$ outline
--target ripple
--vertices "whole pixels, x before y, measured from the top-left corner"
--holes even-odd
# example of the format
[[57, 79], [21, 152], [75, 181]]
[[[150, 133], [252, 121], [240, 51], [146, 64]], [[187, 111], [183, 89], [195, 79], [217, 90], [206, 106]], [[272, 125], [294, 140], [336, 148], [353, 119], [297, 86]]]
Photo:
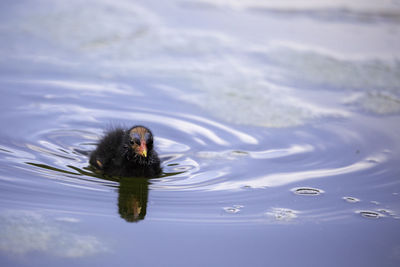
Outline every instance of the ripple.
[[[319, 53], [317, 48], [299, 49], [283, 45], [266, 50], [264, 41], [259, 45], [215, 31], [186, 30], [168, 27], [160, 19], [156, 13], [137, 4], [103, 3], [97, 1], [92, 10], [83, 12], [80, 3], [72, 3], [67, 6], [51, 3], [47, 13], [37, 16], [29, 14], [13, 27], [55, 43], [58, 48], [71, 49], [77, 56], [77, 62], [71, 62], [70, 57], [33, 56], [34, 63], [48, 57], [52, 68], [56, 59], [81, 66], [75, 70], [79, 73], [93, 68], [86, 68], [87, 64], [96, 65], [94, 73], [104, 73], [109, 76], [130, 77], [132, 73], [142, 76], [160, 77], [183, 82], [185, 90], [180, 93], [172, 92], [175, 97], [199, 106], [226, 121], [240, 124], [276, 127], [284, 127], [300, 125], [322, 118], [348, 117], [351, 113], [338, 108], [313, 101], [313, 96], [306, 96], [304, 91], [296, 95], [297, 89], [271, 82], [271, 78], [266, 78], [265, 72], [271, 77], [291, 77], [311, 83], [348, 88], [398, 88], [398, 66], [389, 62], [377, 60], [344, 60], [326, 53]], [[316, 6], [303, 3], [307, 8], [296, 6], [291, 0], [289, 10], [287, 4], [262, 4], [249, 1], [240, 4], [236, 1], [219, 1], [216, 5], [242, 7], [253, 9], [269, 10], [283, 13], [309, 15], [320, 17], [329, 13], [328, 17], [346, 14], [364, 14], [363, 19], [372, 15], [385, 18], [398, 18], [398, 9], [379, 7], [380, 13], [372, 8], [345, 3], [335, 4], [323, 4]], [[127, 85], [94, 84], [90, 82], [58, 80], [42, 80], [45, 84], [72, 89], [85, 89], [84, 92], [111, 92], [118, 94], [135, 91]], [[384, 107], [391, 103], [390, 112], [398, 110], [398, 101], [388, 101], [380, 99], [379, 106]], [[258, 141], [243, 135], [240, 137], [254, 143]], [[173, 83], [169, 82], [163, 87], [173, 87]], [[268, 60], [259, 61], [260, 55]], [[61, 16], [64, 20], [53, 20]], [[92, 23], [85, 23], [89, 18]], [[284, 91], [285, 98], [280, 98]], [[257, 54], [256, 61], [253, 54]]]
[[230, 172], [222, 170], [212, 170], [208, 171], [200, 171], [190, 174], [184, 172], [180, 174], [171, 176], [166, 179], [155, 179], [151, 187], [153, 189], [165, 191], [188, 191], [186, 190], [195, 191], [205, 191], [212, 190], [215, 185], [219, 184], [221, 178], [225, 177]]
[[[149, 200], [152, 205], [163, 210], [170, 210], [171, 214], [167, 215], [156, 210], [150, 218], [157, 220], [164, 220], [181, 221], [228, 222], [232, 223], [269, 222], [276, 223], [292, 221], [297, 218], [300, 212], [294, 209], [280, 208], [271, 208], [265, 213], [265, 207], [260, 211], [260, 203], [266, 199], [266, 184], [276, 186], [290, 183], [299, 179], [323, 178], [332, 175], [348, 174], [378, 166], [386, 161], [387, 153], [366, 155], [362, 158], [351, 159], [353, 162], [344, 167], [322, 168], [327, 160], [317, 158], [329, 148], [320, 145], [316, 142], [312, 144], [306, 141], [310, 138], [315, 139], [314, 135], [294, 134], [290, 144], [282, 143], [274, 144], [274, 149], [263, 149], [271, 144], [264, 141], [275, 136], [272, 134], [267, 137], [255, 138], [262, 148], [258, 150], [248, 146], [252, 143], [243, 143], [243, 139], [230, 131], [224, 132], [222, 127], [215, 128], [212, 123], [197, 125], [205, 130], [205, 136], [203, 131], [193, 133], [164, 121], [168, 115], [184, 123], [195, 124], [195, 121], [175, 113], [166, 113], [162, 116], [153, 111], [149, 116], [144, 116], [144, 124], [148, 122], [156, 135], [155, 145], [160, 155], [164, 172], [162, 176], [150, 180], [148, 188], [151, 192]], [[118, 180], [100, 176], [87, 169], [88, 159], [87, 154], [77, 153], [77, 149], [89, 151], [94, 148], [102, 130], [98, 128], [84, 128], [84, 130], [76, 130], [72, 129], [52, 129], [33, 132], [25, 149], [34, 156], [34, 160], [25, 161], [24, 168], [34, 174], [47, 178], [64, 187], [59, 193], [76, 190], [85, 198], [95, 197], [98, 193], [104, 197], [118, 189], [120, 185]], [[325, 193], [321, 189], [309, 187], [296, 187], [291, 190], [295, 195], [316, 196]], [[303, 213], [302, 219], [315, 218], [326, 220], [325, 216], [343, 219], [346, 215], [332, 210], [321, 214]], [[255, 183], [253, 168], [271, 178], [267, 183]], [[299, 159], [306, 163], [305, 167], [292, 163], [293, 155], [300, 155]], [[226, 143], [210, 142], [215, 138], [207, 135], [208, 130]], [[295, 169], [288, 169], [284, 172], [280, 172], [277, 166], [287, 167], [295, 164]], [[208, 141], [204, 145], [196, 143], [196, 137]], [[220, 204], [231, 203], [232, 198], [242, 205]], [[221, 207], [224, 214], [239, 214], [236, 216], [221, 216]], [[115, 116], [126, 115], [129, 112], [116, 112]], [[227, 150], [225, 143], [238, 144], [232, 145]], [[303, 167], [306, 171], [297, 171], [298, 166]], [[249, 208], [243, 213], [244, 206]], [[215, 150], [204, 150], [210, 147]], [[345, 197], [348, 202], [351, 197]], [[190, 206], [191, 212], [186, 211]], [[9, 155], [16, 153], [2, 153]], [[233, 160], [233, 164], [226, 162]]]
[[219, 159], [234, 160], [239, 159], [243, 157], [245, 157], [249, 155], [249, 153], [245, 151], [241, 151], [235, 150], [236, 151], [229, 150], [227, 151], [223, 151], [219, 152], [215, 151], [199, 151], [196, 155], [201, 158], [208, 159]]
[[[23, 80], [21, 81], [12, 81], [12, 82], [43, 86], [49, 86], [53, 89], [59, 89], [64, 90], [66, 89], [83, 93], [83, 95], [97, 95], [106, 96], [111, 93], [116, 94], [139, 96], [143, 95], [141, 92], [136, 90], [130, 86], [124, 84], [112, 83], [92, 83], [79, 81], [61, 80]], [[51, 95], [47, 95], [47, 98], [52, 98], [56, 96]]]
[[[32, 172], [46, 178], [54, 181], [65, 186], [78, 188], [93, 191], [109, 192], [110, 191], [107, 187], [115, 188], [117, 184], [111, 181], [100, 179], [102, 176], [92, 172], [93, 171], [83, 169], [73, 166], [65, 166], [59, 168], [44, 164], [31, 162], [26, 162], [26, 167], [21, 168]], [[32, 170], [32, 166], [34, 167]]]
[[[392, 25], [347, 25], [362, 30], [361, 37], [373, 32], [383, 38], [389, 51], [379, 51], [382, 45], [375, 43], [360, 50], [361, 58], [339, 54], [345, 50], [357, 50], [360, 42], [329, 51], [330, 42], [308, 34], [309, 46], [299, 45], [295, 37], [284, 43], [280, 31], [270, 31], [273, 37], [250, 40], [244, 31], [224, 31], [193, 25], [188, 28], [178, 26], [149, 6], [145, 8], [135, 2], [91, 1], [92, 9], [82, 8], [84, 1], [61, 2], [47, 1], [32, 8], [23, 7], [1, 30], [10, 42], [4, 43], [3, 60], [4, 77], [15, 77], [3, 85], [5, 115], [0, 140], [0, 177], [4, 206], [11, 201], [30, 207], [44, 202], [72, 209], [71, 201], [76, 198], [79, 206], [100, 210], [105, 202], [114, 205], [117, 193], [123, 186], [118, 178], [98, 175], [88, 168], [88, 156], [109, 124], [116, 123], [129, 126], [138, 123], [148, 125], [155, 134], [155, 146], [161, 158], [164, 173], [138, 189], [149, 190], [150, 219], [222, 221], [265, 221], [265, 215], [273, 221], [289, 221], [299, 216], [297, 197], [282, 198], [293, 186], [318, 184], [331, 194], [312, 204], [321, 205], [310, 211], [302, 211], [300, 216], [322, 220], [352, 216], [354, 205], [346, 204], [339, 194], [332, 196], [340, 187], [364, 196], [376, 188], [397, 191], [396, 160], [399, 156], [396, 120], [399, 110], [399, 66], [396, 53], [390, 56], [394, 61], [384, 59], [382, 53], [389, 54], [393, 51]], [[301, 0], [299, 4], [274, 2], [220, 0], [215, 3], [234, 8], [314, 18], [334, 15], [336, 19], [355, 15], [392, 18], [390, 8], [369, 9], [341, 8], [358, 6], [350, 2], [311, 4]], [[317, 196], [325, 192], [317, 188], [297, 187], [292, 190], [295, 195]], [[324, 22], [324, 26], [338, 34], [344, 25]], [[353, 106], [385, 116], [371, 118], [371, 114], [357, 113]], [[251, 20], [236, 22], [257, 31], [257, 25]], [[308, 19], [297, 26], [306, 33], [310, 25]], [[375, 190], [371, 199], [386, 200], [378, 194], [384, 190]], [[291, 23], [281, 20], [279, 26], [287, 27]], [[240, 19], [244, 14], [228, 12]], [[27, 37], [35, 42], [21, 43]], [[381, 152], [390, 147], [391, 154]], [[351, 197], [345, 197], [345, 201], [356, 201]], [[237, 216], [220, 216], [222, 212]], [[376, 209], [380, 213], [387, 216], [386, 212]]]
[[210, 159], [228, 159], [232, 160], [248, 156], [255, 159], [269, 159], [285, 157], [293, 155], [311, 152], [315, 149], [311, 145], [305, 144], [307, 145], [294, 145], [290, 147], [286, 148], [265, 150], [261, 151], [249, 151], [231, 150], [216, 152], [218, 151], [201, 151], [197, 153], [198, 157]]
[[294, 193], [298, 195], [312, 196], [319, 195], [323, 193], [324, 193], [324, 191], [320, 189], [314, 188], [305, 187], [301, 187], [299, 188], [295, 188], [291, 190]]
[[7, 160], [19, 162], [23, 162], [23, 160], [28, 159], [34, 159], [35, 157], [33, 153], [32, 152], [24, 151], [23, 148], [7, 146], [2, 146], [2, 148], [0, 151], [0, 153], [2, 153], [5, 160]]
[[[174, 97], [189, 103], [197, 105], [225, 121], [247, 125], [282, 127], [300, 125], [322, 117], [347, 117], [348, 113], [338, 109], [328, 107], [293, 94], [293, 88], [272, 83], [265, 77], [265, 73], [275, 72], [272, 76], [282, 76], [276, 72], [276, 65], [260, 64], [258, 60], [251, 60], [254, 50], [266, 51], [264, 44], [254, 48], [255, 44], [250, 44], [223, 33], [194, 30], [186, 31], [167, 27], [161, 23], [154, 12], [133, 4], [128, 5], [133, 14], [127, 15], [127, 11], [119, 4], [109, 4], [97, 3], [92, 11], [83, 14], [79, 4], [61, 8], [56, 4], [52, 4], [51, 12], [42, 15], [40, 20], [30, 16], [20, 25], [16, 25], [33, 34], [53, 42], [58, 46], [70, 49], [82, 57], [80, 70], [90, 71], [91, 68], [85, 68], [87, 61], [95, 62], [97, 73], [102, 72], [108, 75], [129, 76], [127, 72], [142, 76], [167, 77], [173, 80], [187, 81], [181, 93], [172, 92]], [[86, 92], [106, 94], [104, 87], [116, 94], [124, 94], [137, 91], [126, 85], [93, 84], [89, 82], [57, 80], [32, 81], [33, 82], [75, 90], [82, 87]], [[61, 11], [63, 18], [85, 26], [76, 28], [64, 21], [49, 19], [58, 16]], [[238, 138], [245, 142], [257, 143], [257, 139], [239, 133]], [[82, 22], [93, 16], [100, 16], [103, 20], [93, 19], [91, 25]], [[210, 55], [222, 54], [222, 56], [214, 57], [210, 61]], [[121, 23], [121, 17], [130, 23]], [[283, 92], [287, 95], [284, 99], [280, 98]], [[267, 55], [273, 57], [275, 50]], [[230, 127], [223, 125], [225, 132]], [[116, 13], [107, 11], [111, 7]], [[86, 119], [97, 119], [88, 115]], [[65, 36], [75, 36], [75, 38], [65, 38]], [[188, 58], [188, 54], [197, 56]], [[169, 83], [164, 88], [173, 86]], [[56, 38], [50, 33], [56, 33]], [[68, 58], [63, 59], [69, 63]], [[107, 26], [103, 25], [107, 20]], [[236, 134], [234, 130], [230, 134]]]
[[195, 173], [199, 171], [200, 169], [199, 163], [195, 160], [189, 157], [183, 157], [182, 155], [178, 156], [174, 155], [176, 156], [166, 161], [163, 161], [162, 164], [164, 173], [168, 174], [171, 173], [175, 173], [175, 177], [186, 176], [190, 175], [191, 173]]
[[204, 118], [199, 116], [184, 114], [183, 116], [186, 118], [197, 120], [197, 121], [205, 123], [211, 126], [216, 127], [222, 130], [223, 131], [231, 134], [238, 138], [241, 141], [245, 143], [252, 144], [259, 144], [258, 140], [254, 137], [246, 133], [236, 130], [221, 123], [218, 123], [209, 119]]
[[342, 199], [349, 203], [355, 203], [360, 202], [360, 199], [353, 197], [347, 196], [349, 197], [343, 197]]
[[[292, 221], [298, 217], [300, 212], [294, 209], [280, 208], [261, 209], [261, 204], [268, 200], [274, 202], [274, 195], [266, 194], [266, 190], [283, 185], [310, 179], [321, 179], [332, 176], [352, 174], [377, 167], [386, 162], [390, 154], [386, 153], [353, 153], [343, 161], [335, 159], [332, 163], [325, 152], [334, 148], [317, 137], [321, 132], [307, 132], [303, 130], [281, 136], [282, 130], [266, 132], [262, 129], [232, 128], [198, 116], [192, 116], [171, 112], [163, 112], [141, 108], [111, 111], [89, 108], [71, 108], [67, 105], [63, 109], [70, 110], [67, 116], [78, 117], [82, 112], [94, 115], [99, 121], [90, 127], [84, 126], [80, 129], [75, 127], [40, 129], [33, 131], [26, 141], [26, 146], [21, 148], [33, 155], [33, 159], [23, 161], [23, 170], [28, 171], [35, 176], [44, 177], [62, 187], [59, 194], [79, 194], [78, 199], [105, 198], [122, 188], [118, 178], [100, 176], [88, 169], [88, 156], [103, 132], [101, 121], [107, 121], [122, 117], [129, 123], [140, 116], [142, 124], [149, 125], [155, 135], [155, 146], [162, 160], [163, 174], [159, 177], [150, 180], [147, 189], [151, 193], [149, 199], [153, 214], [147, 217], [155, 220], [221, 222], [237, 223], [264, 222], [278, 223]], [[324, 210], [322, 214], [317, 212], [302, 212], [302, 220], [317, 218], [321, 220], [342, 219], [349, 215], [338, 211]], [[324, 193], [322, 189], [307, 187], [296, 187], [291, 190], [295, 195], [316, 196]], [[345, 143], [362, 142], [360, 135], [350, 135], [346, 132], [341, 131]], [[323, 129], [322, 136], [328, 132], [332, 140], [342, 140], [342, 136], [330, 131]], [[1, 146], [14, 153], [2, 152], [4, 156], [13, 156], [17, 155], [12, 148]], [[66, 125], [75, 125], [76, 121], [63, 116]], [[33, 186], [43, 187], [43, 181], [39, 180]], [[221, 216], [221, 208], [224, 214], [231, 214], [236, 216]], [[231, 205], [233, 199], [242, 205]], [[47, 106], [43, 109], [47, 111], [55, 107]], [[164, 214], [166, 210], [170, 211], [169, 215]], [[242, 212], [245, 205], [247, 212]], [[276, 188], [276, 193], [282, 189]]]
[[305, 153], [314, 151], [314, 147], [308, 144], [303, 144], [305, 145], [296, 144], [298, 145], [293, 145], [287, 148], [278, 149], [274, 149], [261, 151], [255, 151], [249, 152], [251, 157], [257, 159], [266, 159], [284, 157], [292, 155]]
[[219, 185], [216, 190], [236, 189], [245, 186], [250, 186], [254, 188], [262, 188], [275, 186], [279, 186], [291, 183], [312, 179], [335, 176], [342, 175], [359, 172], [365, 170], [371, 169], [377, 166], [377, 163], [381, 163], [387, 161], [388, 157], [384, 153], [380, 153], [374, 157], [376, 159], [372, 162], [369, 157], [346, 166], [333, 168], [318, 169], [302, 171], [283, 172], [281, 173], [278, 172], [254, 178], [250, 178], [245, 181], [227, 181]]
[[[45, 154], [51, 157], [54, 156], [59, 157], [64, 159], [69, 160], [75, 161], [76, 159], [74, 157], [70, 157], [60, 153], [57, 153], [53, 151], [50, 149], [48, 149], [34, 145], [30, 144], [26, 144], [27, 147], [32, 150], [40, 153]], [[51, 144], [45, 141], [39, 141], [42, 145], [45, 144]]]
[[[50, 104], [41, 104], [39, 110], [35, 107], [26, 107], [27, 110], [41, 113], [56, 112], [60, 112], [64, 113], [68, 109], [68, 115], [64, 115], [64, 120], [80, 121], [83, 114], [92, 114], [92, 116], [106, 120], [114, 120], [117, 118], [124, 118], [129, 121], [137, 121], [138, 117], [143, 122], [149, 124], [149, 123], [163, 125], [164, 127], [177, 129], [182, 133], [189, 135], [191, 139], [195, 137], [207, 139], [219, 145], [226, 146], [231, 145], [227, 140], [232, 139], [232, 136], [240, 140], [244, 140], [253, 144], [257, 142], [255, 138], [249, 135], [236, 130], [231, 129], [228, 127], [224, 127], [220, 124], [214, 123], [210, 120], [206, 119], [202, 120], [202, 124], [197, 123], [200, 121], [199, 116], [193, 116], [195, 120], [188, 119], [182, 114], [167, 112], [160, 113], [162, 112], [151, 110], [145, 110], [147, 112], [114, 110], [110, 111], [105, 109], [96, 109], [67, 104], [62, 107]], [[218, 130], [223, 129], [223, 131]]]
[[190, 146], [187, 145], [182, 143], [177, 142], [173, 140], [161, 137], [157, 136], [159, 137], [156, 137], [156, 146], [159, 151], [168, 151], [168, 153], [181, 153], [190, 150]]
[[[133, 111], [112, 111], [93, 109], [63, 105], [62, 110], [69, 110], [68, 116], [76, 118], [82, 113], [95, 114], [108, 118], [111, 113], [113, 118], [117, 117], [134, 118], [141, 117], [144, 124], [158, 126], [166, 135], [159, 135], [155, 129], [155, 146], [160, 155], [164, 172], [162, 176], [154, 180], [150, 187], [154, 190], [206, 190], [219, 183], [222, 177], [226, 177], [230, 172], [229, 168], [218, 168], [209, 166], [208, 170], [202, 169], [207, 165], [204, 161], [200, 165], [198, 161], [202, 156], [202, 152], [192, 152], [192, 148], [189, 144], [193, 144], [193, 140], [198, 139], [207, 140], [203, 146], [209, 146], [209, 141], [213, 141], [216, 145], [226, 146], [231, 142], [241, 142], [252, 144], [258, 143], [257, 139], [248, 134], [205, 118], [168, 112], [163, 113], [147, 110], [147, 112]], [[30, 141], [24, 146], [34, 155], [34, 159], [24, 160], [21, 169], [30, 170], [43, 177], [57, 181], [64, 186], [90, 190], [92, 185], [93, 191], [101, 191], [98, 186], [106, 183], [96, 181], [101, 177], [89, 170], [84, 170], [88, 164], [88, 156], [99, 138], [99, 129], [86, 127], [82, 129], [60, 129], [54, 128], [32, 132], [29, 137]], [[237, 149], [215, 153], [217, 157], [239, 158], [248, 156], [248, 152]], [[59, 109], [54, 105], [43, 104], [43, 112], [48, 112], [54, 108]], [[71, 123], [67, 117], [62, 118]], [[196, 157], [190, 156], [194, 153]]]
[[12, 151], [7, 149], [4, 147], [0, 146], [0, 152], [5, 153], [14, 153]]
[[373, 211], [366, 210], [362, 210], [360, 211], [356, 211], [356, 213], [360, 214], [362, 217], [370, 219], [376, 219], [384, 217], [384, 215], [380, 213]]

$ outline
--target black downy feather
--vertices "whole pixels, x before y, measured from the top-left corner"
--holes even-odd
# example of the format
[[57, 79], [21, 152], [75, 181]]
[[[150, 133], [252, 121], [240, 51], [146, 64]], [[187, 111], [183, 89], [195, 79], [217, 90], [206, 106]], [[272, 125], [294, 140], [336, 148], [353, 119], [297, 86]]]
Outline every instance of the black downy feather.
[[[100, 141], [96, 149], [90, 154], [90, 164], [98, 171], [104, 174], [112, 176], [133, 177], [145, 177], [149, 178], [158, 176], [161, 172], [160, 161], [156, 152], [153, 147], [153, 136], [150, 130], [143, 126], [135, 126], [127, 130], [118, 128], [107, 133]], [[130, 135], [131, 131], [140, 128], [143, 133], [146, 133], [147, 155], [146, 157], [140, 155], [132, 148]]]

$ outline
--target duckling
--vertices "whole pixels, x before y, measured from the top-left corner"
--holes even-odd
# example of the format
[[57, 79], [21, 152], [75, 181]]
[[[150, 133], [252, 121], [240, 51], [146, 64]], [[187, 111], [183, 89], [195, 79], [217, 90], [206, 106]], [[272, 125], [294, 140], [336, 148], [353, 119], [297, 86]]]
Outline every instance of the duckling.
[[91, 153], [89, 162], [95, 169], [103, 174], [112, 176], [133, 177], [144, 177], [148, 178], [158, 176], [161, 172], [160, 160], [157, 153], [153, 147], [153, 134], [148, 128], [138, 125], [126, 130], [119, 128], [113, 130], [107, 133], [100, 141], [96, 149]]

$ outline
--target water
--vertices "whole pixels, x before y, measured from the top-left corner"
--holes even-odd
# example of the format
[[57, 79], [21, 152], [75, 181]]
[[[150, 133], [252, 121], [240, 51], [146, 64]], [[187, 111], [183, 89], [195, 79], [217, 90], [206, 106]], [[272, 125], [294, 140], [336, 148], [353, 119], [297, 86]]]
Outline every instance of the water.
[[[140, 266], [311, 266], [398, 266], [400, 262], [400, 190], [398, 161], [400, 154], [400, 51], [399, 24], [400, 6], [398, 1], [385, 2], [307, 1], [193, 1], [75, 1], [66, 2], [42, 1], [5, 1], [1, 3], [0, 54], [1, 129], [0, 135], [0, 266], [100, 266], [136, 264]], [[129, 127], [135, 124], [147, 125], [155, 135], [155, 146], [162, 159], [163, 175], [150, 180], [102, 177], [88, 169], [88, 155], [104, 132], [117, 126]]]

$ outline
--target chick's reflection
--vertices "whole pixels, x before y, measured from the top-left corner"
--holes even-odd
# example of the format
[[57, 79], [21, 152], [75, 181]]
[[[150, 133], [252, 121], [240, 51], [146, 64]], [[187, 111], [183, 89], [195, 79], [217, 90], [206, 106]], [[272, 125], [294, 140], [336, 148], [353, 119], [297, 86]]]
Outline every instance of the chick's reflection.
[[147, 179], [129, 178], [121, 178], [120, 182], [119, 191], [118, 204], [119, 212], [120, 216], [128, 222], [137, 222], [144, 219], [146, 215], [147, 204], [148, 198], [148, 187], [149, 183]]

